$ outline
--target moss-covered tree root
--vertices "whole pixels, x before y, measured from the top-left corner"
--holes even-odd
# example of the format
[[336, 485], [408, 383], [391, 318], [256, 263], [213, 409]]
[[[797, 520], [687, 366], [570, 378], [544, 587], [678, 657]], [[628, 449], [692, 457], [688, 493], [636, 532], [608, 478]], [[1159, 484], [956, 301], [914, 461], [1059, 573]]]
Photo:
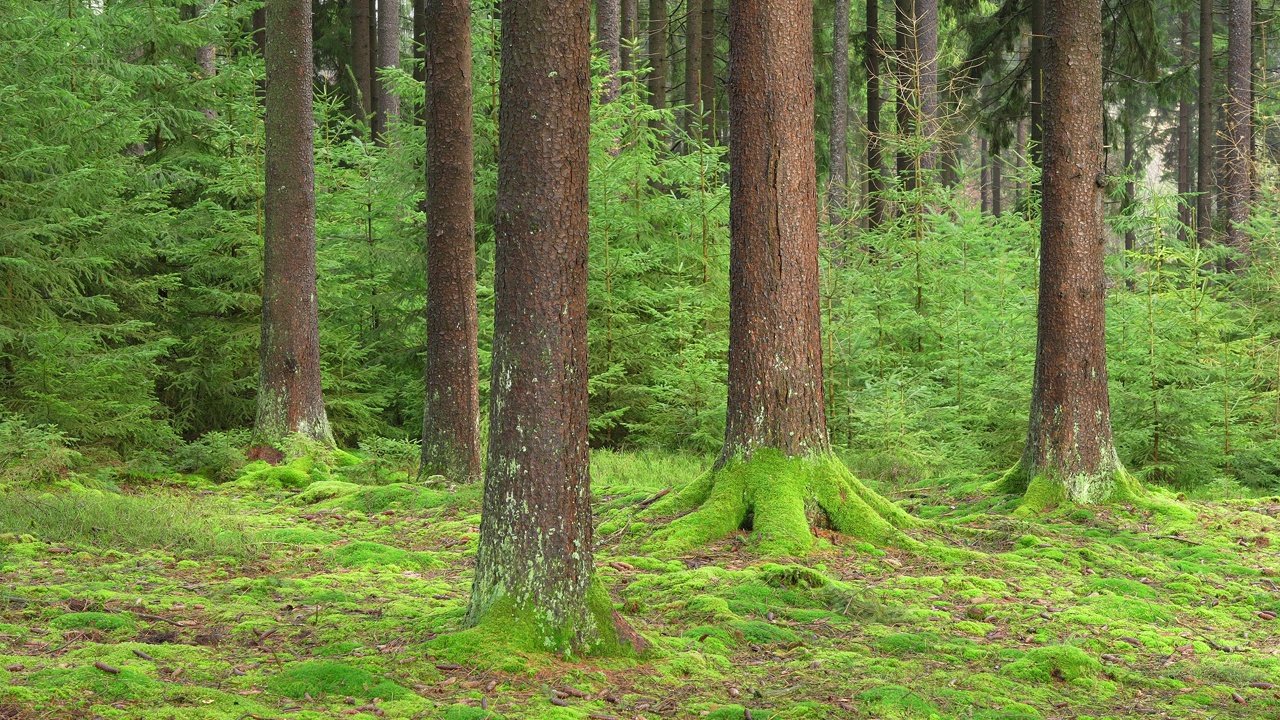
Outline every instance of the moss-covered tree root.
[[902, 530], [918, 525], [910, 515], [857, 480], [839, 459], [828, 453], [789, 458], [771, 449], [760, 449], [749, 460], [735, 458], [695, 480], [682, 491], [650, 509], [649, 515], [679, 515], [657, 536], [667, 549], [679, 552], [697, 547], [749, 525], [758, 550], [765, 555], [802, 555], [810, 550], [814, 541], [809, 518], [824, 521], [832, 529], [875, 545], [917, 549], [924, 546]]
[[1114, 469], [1092, 475], [1080, 475], [1062, 478], [1044, 469], [1030, 470], [1020, 462], [985, 488], [989, 492], [1001, 494], [1021, 494], [1023, 498], [1015, 513], [1021, 515], [1034, 515], [1066, 505], [1094, 505], [1108, 503], [1127, 503], [1151, 510], [1175, 521], [1194, 520], [1194, 513], [1169, 497], [1145, 488], [1138, 479], [1121, 466]]

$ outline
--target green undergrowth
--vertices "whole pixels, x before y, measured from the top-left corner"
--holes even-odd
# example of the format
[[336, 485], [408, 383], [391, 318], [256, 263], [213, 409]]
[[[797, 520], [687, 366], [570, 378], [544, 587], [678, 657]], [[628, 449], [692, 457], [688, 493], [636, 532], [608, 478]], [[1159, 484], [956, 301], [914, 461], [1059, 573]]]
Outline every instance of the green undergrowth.
[[[750, 530], [737, 529], [679, 555], [645, 553], [665, 525], [645, 512], [707, 471], [705, 459], [599, 453], [594, 464], [598, 623], [615, 609], [653, 646], [642, 658], [551, 653], [537, 624], [512, 612], [464, 630], [480, 510], [479, 487], [429, 488], [411, 483], [322, 485], [308, 498], [303, 489], [248, 488], [232, 482], [179, 489], [162, 480], [131, 485], [129, 494], [58, 488], [50, 496], [136, 503], [137, 512], [116, 513], [118, 538], [100, 543], [97, 519], [59, 529], [52, 519], [0, 533], [0, 713], [38, 709], [37, 717], [123, 720], [290, 718], [506, 718], [667, 717], [928, 720], [1173, 717], [1271, 718], [1280, 711], [1280, 619], [1280, 561], [1276, 554], [1280, 498], [1256, 498], [1217, 503], [1177, 501], [1177, 516], [1156, 503], [1065, 504], [1033, 514], [1014, 514], [1020, 497], [988, 492], [991, 476], [958, 476], [917, 483], [893, 492], [894, 503], [929, 523], [911, 531], [930, 541], [922, 551], [908, 551], [823, 529], [801, 558], [763, 558]], [[201, 550], [186, 539], [205, 523], [240, 533], [240, 552]]]

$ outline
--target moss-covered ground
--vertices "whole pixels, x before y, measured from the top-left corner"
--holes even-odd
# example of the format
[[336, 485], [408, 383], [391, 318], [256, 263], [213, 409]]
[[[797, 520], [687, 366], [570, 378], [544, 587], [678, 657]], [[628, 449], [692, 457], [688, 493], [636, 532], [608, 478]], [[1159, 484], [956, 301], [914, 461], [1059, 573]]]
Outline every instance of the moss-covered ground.
[[1053, 509], [1039, 515], [1013, 514], [1020, 497], [990, 494], [984, 478], [939, 480], [908, 488], [875, 488], [927, 523], [907, 531], [926, 546], [917, 552], [872, 547], [824, 529], [806, 557], [759, 559], [743, 531], [677, 556], [645, 556], [666, 520], [646, 513], [655, 495], [701, 476], [700, 461], [676, 457], [596, 453], [597, 571], [619, 611], [655, 645], [645, 660], [566, 659], [515, 650], [495, 634], [455, 633], [464, 614], [478, 529], [479, 486], [420, 488], [348, 466], [306, 471], [316, 486], [254, 475], [218, 485], [195, 476], [153, 477], [96, 489], [87, 478], [38, 491], [8, 490], [0, 507], [0, 718], [214, 719], [281, 718], [713, 718], [941, 718], [997, 720], [1069, 718], [1270, 718], [1280, 716], [1280, 498]]

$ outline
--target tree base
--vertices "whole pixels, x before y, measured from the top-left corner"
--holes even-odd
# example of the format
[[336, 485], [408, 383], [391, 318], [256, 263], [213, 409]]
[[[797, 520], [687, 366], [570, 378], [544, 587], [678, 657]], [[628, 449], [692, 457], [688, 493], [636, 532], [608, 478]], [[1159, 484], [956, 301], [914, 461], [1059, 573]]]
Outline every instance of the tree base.
[[668, 549], [681, 553], [725, 536], [741, 528], [749, 528], [759, 551], [767, 555], [803, 555], [811, 549], [814, 539], [810, 524], [826, 525], [839, 532], [876, 545], [918, 549], [924, 545], [902, 531], [918, 523], [902, 509], [865, 486], [851, 474], [844, 464], [828, 452], [790, 459], [771, 449], [760, 449], [748, 460], [737, 458], [703, 475], [677, 494], [651, 508], [649, 515], [684, 514], [672, 521], [658, 537]]
[[1092, 475], [1076, 475], [1064, 480], [1043, 469], [1032, 472], [1020, 463], [984, 488], [989, 492], [1001, 494], [1022, 494], [1024, 498], [1014, 514], [1038, 514], [1066, 504], [1083, 505], [1094, 505], [1108, 503], [1133, 503], [1143, 505], [1166, 505], [1170, 502], [1149, 493], [1137, 478], [1122, 467], [1117, 469]]

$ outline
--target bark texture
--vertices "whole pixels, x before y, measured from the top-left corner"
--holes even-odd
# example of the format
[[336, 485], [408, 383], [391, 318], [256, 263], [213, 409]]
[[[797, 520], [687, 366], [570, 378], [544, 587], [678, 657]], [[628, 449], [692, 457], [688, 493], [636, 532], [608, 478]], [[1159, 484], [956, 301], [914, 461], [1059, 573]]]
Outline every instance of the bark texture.
[[1227, 122], [1224, 167], [1224, 195], [1227, 226], [1227, 242], [1243, 256], [1248, 254], [1249, 242], [1245, 227], [1249, 219], [1249, 204], [1251, 199], [1252, 133], [1252, 0], [1229, 0], [1228, 73], [1226, 115]]
[[685, 69], [684, 102], [686, 106], [684, 117], [684, 126], [687, 133], [696, 138], [700, 138], [700, 130], [702, 109], [701, 102], [700, 68], [701, 64], [701, 9], [700, 0], [686, 0], [685, 33]]
[[1107, 500], [1115, 489], [1115, 476], [1122, 471], [1112, 442], [1105, 351], [1105, 292], [1103, 218], [1102, 38], [1100, 0], [1058, 0], [1046, 5], [1043, 179], [1043, 194], [1037, 348], [1028, 436], [1021, 469], [1039, 493], [1049, 489], [1077, 503]]
[[843, 221], [848, 181], [847, 159], [848, 91], [849, 75], [848, 52], [850, 0], [835, 0], [833, 35], [833, 55], [832, 104], [829, 169], [828, 206], [830, 222], [835, 225]]
[[372, 103], [371, 41], [370, 24], [370, 9], [372, 0], [350, 0], [350, 7], [352, 72], [360, 98], [358, 105], [361, 120], [367, 123], [373, 110]]
[[601, 99], [602, 102], [613, 102], [620, 94], [620, 83], [617, 74], [621, 68], [621, 0], [596, 0], [596, 12], [597, 42], [608, 63], [610, 70], [610, 77], [605, 81]]
[[1202, 246], [1210, 242], [1212, 231], [1212, 197], [1214, 181], [1214, 142], [1215, 132], [1213, 112], [1213, 55], [1214, 13], [1213, 0], [1201, 0], [1200, 13], [1198, 109], [1197, 133], [1198, 137], [1198, 150], [1196, 214], [1196, 233], [1197, 243]]
[[648, 53], [650, 68], [648, 87], [652, 106], [657, 109], [665, 108], [667, 104], [667, 33], [668, 17], [666, 0], [649, 0], [648, 35]]
[[528, 0], [504, 5], [501, 45], [498, 176], [495, 229], [495, 304], [490, 407], [490, 436], [480, 537], [468, 622], [480, 623], [499, 600], [534, 619], [544, 633], [575, 649], [590, 646], [600, 634], [586, 603], [592, 576], [592, 527], [588, 457], [587, 326], [588, 154], [590, 90], [589, 0]]
[[471, 29], [469, 0], [424, 0], [426, 107], [426, 195], [428, 292], [427, 299], [426, 395], [422, 447], [422, 476], [441, 474], [452, 480], [471, 481], [481, 475], [477, 351], [478, 326], [475, 271]]
[[322, 398], [316, 291], [314, 168], [313, 151], [311, 6], [309, 0], [272, 0], [265, 6], [266, 68], [264, 266], [259, 388], [253, 446], [264, 448], [294, 432], [332, 446], [334, 442]]
[[730, 342], [726, 441], [720, 461], [766, 446], [790, 456], [827, 450], [828, 443], [823, 398], [818, 271], [818, 250], [814, 139], [814, 106], [811, 4], [803, 0], [734, 0], [730, 8], [730, 211]]
[[631, 72], [635, 69], [634, 56], [633, 52], [635, 40], [638, 15], [638, 5], [637, 0], [621, 0], [620, 7], [620, 69], [624, 72]]
[[[398, 68], [400, 63], [400, 0], [377, 0], [377, 65], [378, 69], [391, 68]], [[378, 86], [375, 99], [375, 110], [373, 128], [374, 139], [385, 145], [384, 135], [391, 123], [399, 114], [399, 98], [392, 92], [390, 84], [380, 79], [375, 79]]]
[[882, 138], [881, 117], [882, 102], [881, 93], [881, 75], [884, 66], [880, 35], [879, 16], [880, 0], [866, 0], [866, 24], [864, 62], [867, 79], [866, 89], [867, 169], [868, 174], [867, 183], [868, 225], [872, 228], [881, 226], [885, 219], [884, 184], [883, 180], [884, 166], [881, 142]]
[[[1192, 212], [1193, 201], [1190, 194], [1192, 190], [1191, 165], [1191, 100], [1185, 95], [1179, 98], [1178, 107], [1176, 171], [1177, 175], [1177, 191], [1179, 195], [1179, 239], [1184, 243], [1189, 240], [1189, 229], [1193, 221]], [[1183, 11], [1180, 16], [1180, 61], [1185, 66], [1191, 65], [1192, 27], [1189, 12]]]

